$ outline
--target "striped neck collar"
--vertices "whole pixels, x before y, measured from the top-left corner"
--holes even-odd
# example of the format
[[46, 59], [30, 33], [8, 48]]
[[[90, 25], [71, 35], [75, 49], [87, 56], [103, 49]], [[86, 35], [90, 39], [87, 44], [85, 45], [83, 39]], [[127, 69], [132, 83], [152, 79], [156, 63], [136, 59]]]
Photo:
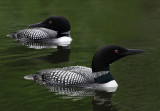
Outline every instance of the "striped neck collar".
[[66, 34], [70, 35], [70, 31], [65, 32], [61, 33], [62, 34]]
[[58, 33], [57, 37], [68, 36], [70, 37], [70, 31], [65, 32], [60, 33], [56, 32]]
[[109, 71], [102, 71], [100, 72], [96, 72], [92, 73], [94, 74], [94, 77], [95, 83], [100, 83], [101, 84], [109, 82], [113, 80], [114, 80], [114, 79]]

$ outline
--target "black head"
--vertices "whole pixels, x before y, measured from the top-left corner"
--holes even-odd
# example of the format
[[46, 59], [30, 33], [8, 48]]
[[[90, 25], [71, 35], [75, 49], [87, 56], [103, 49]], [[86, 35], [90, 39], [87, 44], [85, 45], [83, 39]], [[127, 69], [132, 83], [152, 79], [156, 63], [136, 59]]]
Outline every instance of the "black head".
[[65, 18], [61, 16], [53, 16], [48, 18], [42, 22], [35, 24], [30, 25], [29, 27], [41, 27], [51, 29], [57, 31], [59, 33], [70, 31], [70, 25], [69, 21]]
[[93, 58], [92, 63], [92, 71], [94, 72], [105, 71], [109, 71], [109, 65], [113, 62], [120, 59], [121, 58], [126, 57], [124, 56], [132, 55], [144, 52], [146, 50], [132, 49], [126, 49], [119, 46], [113, 45], [108, 45], [104, 46], [97, 50]]

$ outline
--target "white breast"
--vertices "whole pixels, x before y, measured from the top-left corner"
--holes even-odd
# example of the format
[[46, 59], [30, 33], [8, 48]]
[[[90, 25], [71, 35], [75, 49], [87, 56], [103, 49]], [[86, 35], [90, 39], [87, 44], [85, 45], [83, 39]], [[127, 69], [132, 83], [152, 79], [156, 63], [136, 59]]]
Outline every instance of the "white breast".
[[109, 92], [115, 92], [117, 90], [118, 86], [117, 82], [114, 80], [111, 81], [107, 83], [99, 84], [100, 83], [89, 84], [84, 88], [88, 89], [92, 89], [104, 91]]
[[56, 45], [61, 46], [66, 46], [70, 45], [70, 44], [72, 40], [72, 38], [67, 36], [63, 36], [63, 37], [58, 38], [53, 41]]
[[102, 87], [106, 88], [107, 87], [118, 87], [118, 85], [116, 81], [114, 80], [111, 81], [107, 83], [102, 84], [101, 83]]
[[117, 90], [118, 86], [117, 82], [114, 80], [111, 81], [107, 83], [99, 84], [98, 89], [104, 91], [111, 92], [115, 92]]

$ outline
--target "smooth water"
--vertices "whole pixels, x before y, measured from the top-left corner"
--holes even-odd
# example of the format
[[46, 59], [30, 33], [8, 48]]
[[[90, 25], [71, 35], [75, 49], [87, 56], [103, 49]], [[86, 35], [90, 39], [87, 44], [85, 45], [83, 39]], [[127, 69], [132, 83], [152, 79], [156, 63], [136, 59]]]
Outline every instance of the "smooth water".
[[[67, 0], [1, 0], [0, 3], [0, 111], [44, 111], [160, 111], [160, 96], [159, 92], [160, 84], [160, 67], [160, 4], [159, 0], [111, 0]], [[78, 65], [86, 66], [90, 67], [94, 52], [101, 46], [108, 44], [113, 44], [122, 46], [128, 48], [143, 49], [148, 51], [142, 54], [126, 57], [112, 64], [111, 68], [111, 72], [119, 86], [116, 92], [112, 93], [100, 91], [89, 91], [70, 89], [59, 89], [59, 94], [53, 90], [50, 90], [31, 81], [25, 80], [24, 76], [44, 69], [69, 66]], [[24, 46], [13, 39], [6, 37], [7, 34], [27, 27], [28, 25], [39, 22], [52, 15], [61, 15], [66, 17], [70, 22], [72, 27], [71, 34], [73, 40], [70, 47], [66, 50], [49, 48], [50, 49], [34, 49]], [[63, 90], [67, 91], [68, 95], [64, 95]]]

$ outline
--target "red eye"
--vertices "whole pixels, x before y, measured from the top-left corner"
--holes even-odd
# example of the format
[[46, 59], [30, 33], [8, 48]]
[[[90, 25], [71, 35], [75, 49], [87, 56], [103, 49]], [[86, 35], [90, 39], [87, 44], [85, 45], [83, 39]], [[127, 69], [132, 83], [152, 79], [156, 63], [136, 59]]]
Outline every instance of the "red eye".
[[52, 24], [52, 21], [49, 21], [49, 24]]
[[114, 51], [116, 54], [120, 52], [117, 50]]

